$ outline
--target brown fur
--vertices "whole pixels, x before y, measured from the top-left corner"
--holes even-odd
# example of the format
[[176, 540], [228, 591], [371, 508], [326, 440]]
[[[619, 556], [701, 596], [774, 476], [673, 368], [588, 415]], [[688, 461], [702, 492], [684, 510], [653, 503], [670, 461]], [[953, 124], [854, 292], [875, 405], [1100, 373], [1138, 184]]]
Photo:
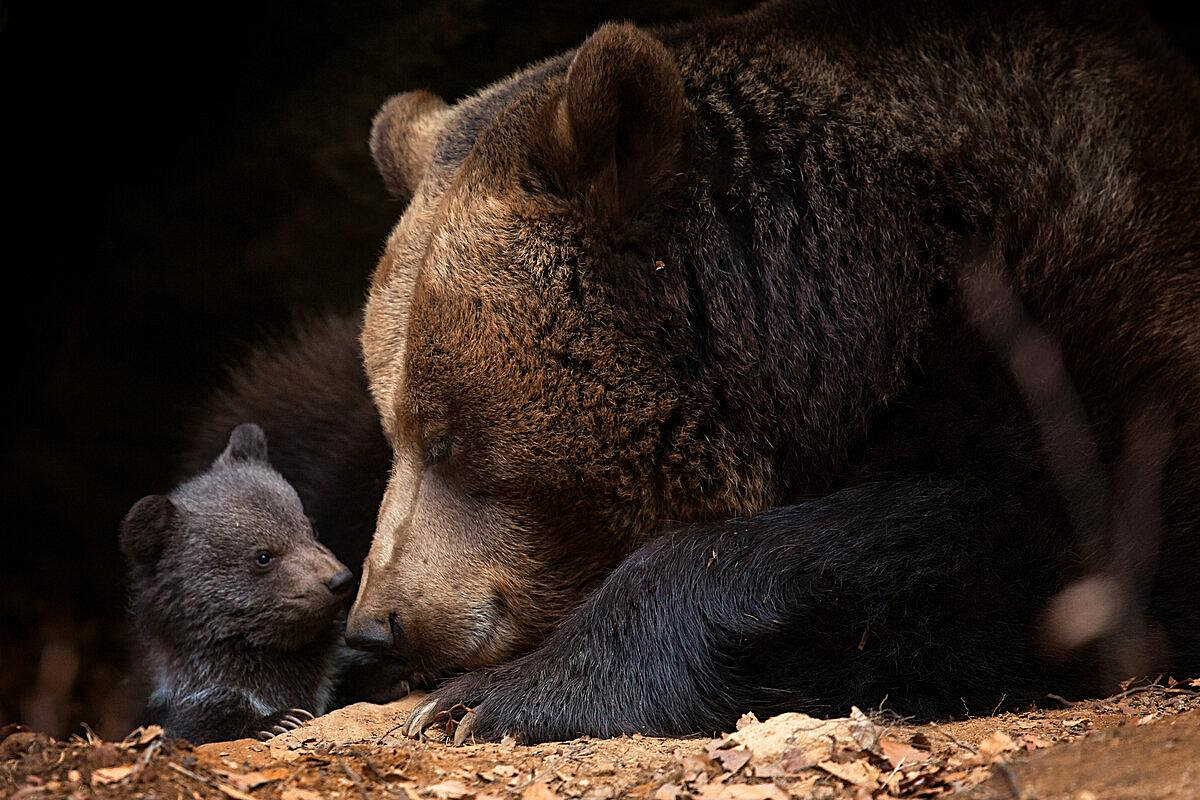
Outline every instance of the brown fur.
[[[422, 147], [398, 146], [380, 161], [386, 180], [413, 194], [372, 280], [362, 344], [372, 391], [396, 459], [349, 629], [389, 626], [397, 647], [423, 669], [475, 668], [529, 649], [631, 552], [673, 526], [753, 514], [900, 472], [986, 473], [1002, 485], [1048, 484], [1026, 435], [1006, 450], [978, 451], [979, 437], [1023, 413], [1002, 372], [965, 327], [953, 298], [975, 241], [991, 242], [1030, 311], [1059, 342], [1108, 459], [1135, 397], [1164, 397], [1179, 413], [1174, 476], [1166, 491], [1169, 554], [1187, 547], [1182, 533], [1196, 521], [1200, 344], [1195, 314], [1200, 293], [1198, 84], [1137, 13], [1075, 4], [967, 12], [939, 5], [903, 10], [866, 2], [826, 6], [774, 3], [744, 17], [648, 33], [626, 25], [604, 26], [576, 52], [531, 68], [430, 119], [418, 115]], [[1044, 546], [1047, 569], [1077, 569], [1068, 527]], [[1050, 524], [1060, 524], [1055, 501], [1039, 494]], [[375, 129], [404, 130], [386, 109]]]

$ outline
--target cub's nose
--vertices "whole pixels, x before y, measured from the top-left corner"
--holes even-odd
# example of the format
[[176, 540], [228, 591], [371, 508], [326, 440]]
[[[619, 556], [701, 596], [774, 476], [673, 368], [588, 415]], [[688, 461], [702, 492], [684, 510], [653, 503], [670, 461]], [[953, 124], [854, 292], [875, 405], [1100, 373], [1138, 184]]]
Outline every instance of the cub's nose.
[[334, 594], [344, 594], [351, 588], [354, 582], [354, 575], [347, 569], [342, 569], [331, 577], [326, 584], [330, 592]]
[[347, 645], [355, 649], [371, 652], [389, 652], [393, 650], [394, 640], [392, 623], [390, 618], [378, 619], [372, 616], [351, 614], [347, 622], [345, 638]]

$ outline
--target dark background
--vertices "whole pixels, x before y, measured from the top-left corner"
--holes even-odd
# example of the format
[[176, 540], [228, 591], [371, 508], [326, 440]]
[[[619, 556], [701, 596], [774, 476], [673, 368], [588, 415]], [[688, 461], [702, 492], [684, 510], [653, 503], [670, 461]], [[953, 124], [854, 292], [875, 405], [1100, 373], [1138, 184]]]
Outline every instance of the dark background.
[[[115, 542], [117, 521], [139, 496], [168, 490], [178, 478], [174, 461], [196, 409], [230, 364], [255, 342], [285, 331], [296, 318], [316, 311], [357, 309], [383, 241], [401, 208], [384, 194], [364, 146], [372, 114], [391, 92], [424, 87], [454, 100], [534, 60], [574, 46], [606, 18], [651, 23], [745, 8], [747, 0], [685, 0], [505, 3], [483, 0], [158, 4], [13, 4], [0, 0], [0, 152], [5, 204], [2, 262], [7, 290], [8, 410], [4, 432], [0, 550], [0, 723], [17, 720], [61, 736], [86, 721], [107, 738], [125, 734], [134, 710], [127, 679], [123, 567]], [[1153, 11], [1194, 59], [1200, 34], [1184, 5], [1163, 3]]]

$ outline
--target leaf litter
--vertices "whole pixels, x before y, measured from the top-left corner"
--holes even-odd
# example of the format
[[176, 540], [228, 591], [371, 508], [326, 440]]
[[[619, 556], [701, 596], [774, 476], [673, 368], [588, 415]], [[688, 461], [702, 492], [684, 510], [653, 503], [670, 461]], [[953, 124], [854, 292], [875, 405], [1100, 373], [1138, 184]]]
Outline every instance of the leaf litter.
[[[337, 711], [266, 743], [246, 740], [198, 746], [166, 738], [157, 726], [137, 729], [121, 742], [103, 742], [89, 732], [62, 742], [11, 724], [0, 729], [0, 796], [19, 798], [192, 798], [310, 800], [321, 798], [399, 798], [407, 800], [827, 800], [836, 798], [1051, 797], [1053, 780], [1063, 780], [1096, 798], [1130, 796], [1106, 790], [1105, 779], [1128, 792], [1130, 779], [1148, 782], [1135, 796], [1174, 797], [1170, 785], [1150, 785], [1179, 772], [1167, 764], [1156, 770], [1154, 759], [1172, 758], [1185, 765], [1200, 761], [1200, 679], [1137, 686], [1109, 699], [1079, 703], [1050, 702], [1043, 708], [939, 724], [911, 725], [852, 709], [847, 717], [822, 720], [793, 712], [762, 720], [746, 714], [732, 732], [712, 739], [659, 739], [635, 736], [524, 747], [512, 741], [454, 747], [433, 737], [419, 742], [400, 737], [397, 726], [418, 698], [384, 706], [361, 704]], [[1164, 742], [1147, 750], [1147, 741]]]

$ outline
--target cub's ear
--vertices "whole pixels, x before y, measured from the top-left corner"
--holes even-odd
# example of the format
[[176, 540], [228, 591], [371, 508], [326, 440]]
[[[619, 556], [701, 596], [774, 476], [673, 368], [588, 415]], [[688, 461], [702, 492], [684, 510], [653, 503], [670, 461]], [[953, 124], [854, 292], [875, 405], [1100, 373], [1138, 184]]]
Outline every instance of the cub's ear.
[[400, 199], [408, 199], [419, 182], [432, 158], [437, 139], [445, 123], [447, 104], [435, 95], [424, 91], [413, 91], [392, 96], [378, 112], [373, 122], [369, 145], [373, 159], [389, 193]]
[[674, 58], [659, 41], [630, 24], [605, 24], [579, 48], [568, 70], [565, 89], [553, 122], [564, 179], [585, 184], [584, 189], [595, 193], [601, 205], [618, 214], [631, 214], [652, 198], [655, 188], [678, 168], [687, 105], [682, 78]]
[[150, 495], [139, 500], [125, 516], [120, 524], [119, 538], [121, 550], [130, 559], [136, 563], [146, 565], [154, 564], [161, 554], [176, 514], [177, 510], [170, 498], [164, 495]]
[[234, 428], [231, 434], [226, 448], [216, 460], [213, 466], [227, 466], [239, 463], [251, 462], [268, 463], [268, 451], [265, 433], [259, 425], [252, 423], [243, 423]]

